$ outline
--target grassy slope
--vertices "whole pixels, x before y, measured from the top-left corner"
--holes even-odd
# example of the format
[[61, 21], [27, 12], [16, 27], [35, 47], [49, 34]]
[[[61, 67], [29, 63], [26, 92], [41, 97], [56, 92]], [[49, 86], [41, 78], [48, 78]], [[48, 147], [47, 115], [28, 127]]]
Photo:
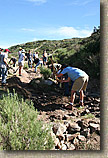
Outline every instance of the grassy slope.
[[[53, 53], [53, 59], [54, 61], [62, 64], [63, 63], [67, 63], [68, 65], [77, 67], [82, 69], [88, 73], [92, 78], [99, 78], [100, 76], [100, 32], [95, 32], [97, 33], [93, 33], [90, 37], [84, 38], [76, 38], [60, 40], [46, 40], [40, 41], [30, 42], [20, 45], [13, 46], [9, 48], [12, 52], [12, 54], [10, 55], [16, 56], [17, 53], [20, 46], [24, 49], [28, 51], [29, 49], [33, 52], [34, 51], [39, 51], [40, 57], [41, 57], [44, 50], [47, 50], [48, 55]], [[50, 64], [50, 59], [49, 62]]]

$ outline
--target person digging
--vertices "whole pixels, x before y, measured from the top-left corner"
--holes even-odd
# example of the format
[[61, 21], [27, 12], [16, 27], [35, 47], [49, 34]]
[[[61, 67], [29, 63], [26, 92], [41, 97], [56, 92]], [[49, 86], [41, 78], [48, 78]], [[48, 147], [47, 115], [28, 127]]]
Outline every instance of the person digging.
[[62, 70], [60, 74], [56, 74], [57, 77], [60, 77], [67, 73], [68, 74], [68, 78], [65, 80], [60, 81], [63, 83], [64, 82], [70, 82], [72, 80], [74, 82], [71, 90], [71, 101], [68, 106], [65, 106], [66, 109], [68, 109], [72, 110], [74, 104], [75, 96], [76, 92], [79, 91], [80, 93], [80, 99], [79, 104], [80, 106], [84, 106], [84, 91], [86, 91], [87, 86], [89, 78], [89, 77], [85, 72], [80, 69], [72, 67], [70, 67], [65, 64], [63, 64], [61, 68]]

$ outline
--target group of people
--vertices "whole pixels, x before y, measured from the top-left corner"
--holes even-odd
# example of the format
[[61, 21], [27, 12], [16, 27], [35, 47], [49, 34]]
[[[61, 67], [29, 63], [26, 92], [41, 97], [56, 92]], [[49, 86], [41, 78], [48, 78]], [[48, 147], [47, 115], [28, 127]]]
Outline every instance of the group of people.
[[[65, 89], [67, 93], [69, 90], [68, 84], [71, 80], [72, 85], [71, 92], [71, 101], [67, 107], [65, 108], [70, 109], [72, 109], [74, 104], [75, 96], [75, 95], [78, 90], [80, 94], [80, 99], [79, 104], [82, 106], [84, 106], [84, 91], [86, 91], [87, 86], [89, 78], [89, 76], [85, 72], [80, 69], [73, 67], [71, 67], [65, 64], [62, 64], [61, 68], [58, 67], [58, 69], [55, 75], [59, 80], [60, 83], [65, 83]], [[38, 52], [32, 54], [30, 50], [29, 51], [27, 54], [24, 49], [20, 48], [19, 49], [18, 55], [19, 57], [18, 61], [19, 69], [19, 76], [21, 76], [21, 71], [24, 65], [24, 61], [25, 57], [27, 57], [28, 63], [29, 68], [33, 68], [31, 67], [35, 65], [33, 64], [36, 64], [35, 68], [35, 72], [37, 72], [37, 68], [41, 63], [41, 67], [43, 64], [46, 65], [47, 59], [47, 55], [46, 51], [44, 51], [43, 56], [43, 58], [39, 58], [39, 56]], [[7, 70], [8, 64], [7, 60], [8, 56], [8, 53], [11, 52], [7, 49], [4, 50], [0, 48], [0, 77], [2, 77], [2, 84], [6, 84]], [[16, 62], [17, 61], [13, 58], [10, 59], [9, 64], [12, 60], [13, 62], [13, 66], [15, 66]]]
[[[39, 65], [44, 66], [42, 65], [46, 65], [47, 61], [47, 53], [45, 50], [43, 53], [43, 57], [41, 58], [39, 58], [39, 52], [35, 52], [32, 54], [30, 49], [27, 54], [25, 51], [25, 50], [20, 47], [19, 50], [18, 54], [19, 56], [18, 62], [19, 68], [19, 76], [21, 76], [21, 71], [24, 65], [24, 59], [26, 58], [28, 62], [28, 67], [30, 68], [35, 67], [35, 73], [36, 71], [37, 73], [37, 68]], [[35, 66], [34, 65], [35, 63]]]

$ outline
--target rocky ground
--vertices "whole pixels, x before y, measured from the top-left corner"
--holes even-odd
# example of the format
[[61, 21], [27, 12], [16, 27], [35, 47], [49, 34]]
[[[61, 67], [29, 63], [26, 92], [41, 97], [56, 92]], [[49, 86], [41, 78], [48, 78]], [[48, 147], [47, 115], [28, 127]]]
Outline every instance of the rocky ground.
[[85, 100], [84, 107], [80, 107], [78, 103], [79, 101], [79, 94], [76, 95], [75, 104], [73, 108], [73, 110], [66, 110], [63, 106], [70, 102], [70, 96], [64, 96], [64, 89], [57, 86], [54, 81], [50, 80], [44, 81], [46, 80], [40, 79], [41, 76], [39, 72], [36, 74], [32, 71], [34, 70], [28, 69], [30, 70], [24, 70], [22, 75], [20, 78], [17, 73], [7, 79], [7, 81], [8, 85], [4, 88], [8, 89], [7, 88], [11, 90], [15, 89], [18, 94], [23, 96], [24, 98], [25, 99], [32, 100], [34, 103], [35, 108], [39, 111], [39, 114], [38, 119], [42, 120], [46, 123], [51, 124], [52, 128], [52, 137], [53, 135], [55, 141], [55, 145], [54, 150], [100, 150], [100, 98], [99, 81], [95, 80], [89, 81], [88, 90], [87, 88], [87, 93], [84, 99]]

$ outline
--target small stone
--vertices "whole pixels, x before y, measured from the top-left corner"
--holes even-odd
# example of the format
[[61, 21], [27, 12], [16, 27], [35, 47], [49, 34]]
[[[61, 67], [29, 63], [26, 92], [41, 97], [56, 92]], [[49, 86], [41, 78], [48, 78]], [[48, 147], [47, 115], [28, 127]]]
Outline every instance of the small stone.
[[67, 146], [64, 144], [62, 144], [61, 149], [62, 150], [67, 150]]
[[73, 143], [75, 145], [79, 144], [79, 140], [76, 138], [74, 138]]
[[70, 150], [75, 150], [75, 146], [72, 144], [71, 143]]
[[81, 135], [78, 135], [78, 139], [81, 141], [86, 141], [86, 140], [85, 136]]

